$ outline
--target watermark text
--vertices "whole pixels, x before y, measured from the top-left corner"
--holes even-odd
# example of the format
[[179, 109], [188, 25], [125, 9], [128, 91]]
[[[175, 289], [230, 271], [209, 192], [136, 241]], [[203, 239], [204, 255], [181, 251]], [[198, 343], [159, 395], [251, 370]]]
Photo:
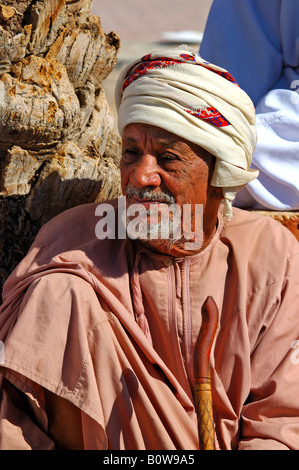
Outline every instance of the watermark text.
[[101, 203], [96, 208], [95, 215], [101, 218], [96, 224], [95, 231], [97, 239], [124, 239], [128, 237], [133, 240], [137, 239], [142, 240], [164, 240], [170, 243], [182, 243], [185, 250], [192, 250], [201, 248], [203, 241], [203, 208], [201, 204], [183, 204], [182, 208], [178, 204], [172, 203], [141, 203], [127, 205], [125, 197], [118, 197], [117, 210], [114, 205], [107, 203]]

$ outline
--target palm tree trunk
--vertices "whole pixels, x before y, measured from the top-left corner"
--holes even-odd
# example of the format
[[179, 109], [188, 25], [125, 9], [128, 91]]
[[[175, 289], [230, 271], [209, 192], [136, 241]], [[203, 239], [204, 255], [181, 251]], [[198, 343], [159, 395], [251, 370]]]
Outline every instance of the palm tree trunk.
[[101, 84], [116, 65], [120, 41], [116, 33], [105, 34], [102, 30], [99, 17], [90, 15], [92, 0], [2, 0], [0, 7], [0, 231], [0, 291], [5, 280], [16, 265], [26, 253], [40, 227], [51, 218], [66, 209], [84, 203], [109, 199], [120, 194], [119, 158], [120, 152], [120, 141], [114, 130], [112, 116]]

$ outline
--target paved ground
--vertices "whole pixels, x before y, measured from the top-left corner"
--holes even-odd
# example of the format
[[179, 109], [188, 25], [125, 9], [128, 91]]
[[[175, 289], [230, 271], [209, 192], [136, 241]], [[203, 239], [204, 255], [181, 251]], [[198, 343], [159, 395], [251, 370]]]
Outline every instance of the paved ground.
[[126, 63], [151, 51], [163, 47], [167, 44], [188, 44], [198, 50], [212, 0], [94, 0], [92, 12], [100, 17], [103, 29], [106, 34], [113, 30], [120, 37], [121, 41], [118, 64], [103, 84], [109, 104], [115, 118], [114, 94], [115, 82], [122, 68]]
[[124, 43], [131, 42], [146, 42], [153, 41], [158, 42], [163, 39], [163, 33], [170, 32], [190, 31], [201, 32], [203, 31], [212, 0], [94, 0], [92, 13], [99, 15], [101, 19], [104, 32], [108, 33], [112, 30], [119, 35]]

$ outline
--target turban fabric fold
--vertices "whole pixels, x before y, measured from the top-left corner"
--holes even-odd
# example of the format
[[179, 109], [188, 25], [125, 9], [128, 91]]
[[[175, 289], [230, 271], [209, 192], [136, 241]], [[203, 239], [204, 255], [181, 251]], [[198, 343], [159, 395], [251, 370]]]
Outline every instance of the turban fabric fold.
[[232, 76], [226, 70], [206, 61], [198, 54], [187, 47], [182, 47], [150, 53], [127, 65], [122, 71], [116, 84], [115, 99], [118, 115], [118, 126], [121, 137], [126, 126], [131, 123], [147, 124], [159, 127], [200, 146], [216, 157], [216, 162], [211, 182], [213, 186], [222, 187], [225, 204], [224, 213], [230, 219], [232, 215], [232, 203], [237, 191], [258, 176], [258, 170], [250, 169], [252, 154], [256, 146], [255, 113], [253, 104], [249, 97], [238, 85]]

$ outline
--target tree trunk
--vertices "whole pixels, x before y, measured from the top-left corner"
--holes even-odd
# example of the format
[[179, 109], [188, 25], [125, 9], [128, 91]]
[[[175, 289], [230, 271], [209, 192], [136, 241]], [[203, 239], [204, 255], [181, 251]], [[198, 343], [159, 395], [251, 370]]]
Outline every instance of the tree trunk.
[[120, 42], [118, 36], [112, 32], [107, 35], [102, 31], [99, 17], [90, 15], [92, 0], [2, 0], [0, 7], [0, 238], [0, 262], [1, 292], [3, 283], [9, 274], [26, 253], [40, 227], [51, 218], [66, 209], [84, 203], [109, 199], [120, 194], [119, 160], [120, 148], [119, 137], [113, 132], [113, 119], [101, 84], [115, 66]]

